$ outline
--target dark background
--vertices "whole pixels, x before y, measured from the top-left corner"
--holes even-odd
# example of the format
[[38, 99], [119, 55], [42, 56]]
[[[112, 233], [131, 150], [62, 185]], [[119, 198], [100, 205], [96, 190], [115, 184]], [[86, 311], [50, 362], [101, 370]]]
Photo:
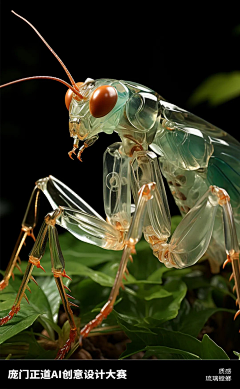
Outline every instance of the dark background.
[[[124, 79], [141, 83], [155, 90], [169, 101], [186, 109], [190, 109], [187, 102], [193, 91], [210, 75], [220, 72], [228, 72], [239, 69], [239, 50], [240, 36], [235, 34], [235, 27], [240, 24], [239, 12], [230, 1], [223, 8], [209, 9], [197, 2], [191, 9], [182, 4], [176, 8], [174, 3], [165, 8], [163, 2], [145, 2], [131, 3], [119, 2], [115, 3], [93, 2], [37, 2], [1, 1], [1, 84], [20, 78], [38, 75], [48, 75], [58, 77], [68, 81], [66, 74], [52, 54], [29, 26], [10, 12], [11, 8], [30, 21], [40, 32], [66, 65], [76, 82], [83, 81], [88, 77]], [[104, 217], [102, 193], [102, 155], [108, 145], [118, 140], [116, 133], [110, 136], [102, 133], [94, 146], [84, 152], [82, 162], [69, 160], [68, 153], [72, 147], [72, 140], [69, 136], [68, 123], [68, 112], [64, 105], [65, 86], [57, 82], [45, 80], [36, 80], [17, 84], [1, 90], [1, 249], [1, 268], [5, 268], [20, 230], [21, 222], [35, 181], [50, 174], [61, 180], [75, 191]], [[239, 111], [240, 97], [214, 108], [204, 104], [190, 110], [240, 139]], [[45, 198], [42, 202], [42, 217], [51, 210]], [[172, 215], [178, 213], [170, 196], [169, 200]]]

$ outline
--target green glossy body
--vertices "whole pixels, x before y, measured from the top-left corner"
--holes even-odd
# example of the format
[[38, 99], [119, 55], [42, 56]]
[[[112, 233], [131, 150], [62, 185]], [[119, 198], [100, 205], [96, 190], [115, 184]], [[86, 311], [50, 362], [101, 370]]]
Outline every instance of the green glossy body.
[[[162, 172], [167, 181], [176, 203], [183, 217], [191, 209], [208, 189], [210, 185], [215, 185], [226, 190], [230, 196], [239, 242], [240, 240], [240, 143], [227, 133], [183, 109], [167, 102], [158, 94], [147, 87], [131, 82], [106, 79], [99, 80], [92, 80], [85, 85], [81, 93], [85, 94], [86, 100], [80, 102], [73, 99], [70, 108], [70, 134], [75, 138], [88, 140], [102, 132], [110, 134], [115, 130], [120, 136], [125, 154], [131, 157], [137, 147], [146, 150], [150, 147], [158, 156]], [[117, 89], [118, 97], [116, 105], [108, 114], [100, 118], [94, 118], [89, 111], [89, 98], [92, 92], [101, 85], [110, 85]], [[225, 258], [223, 230], [221, 210], [219, 208], [215, 221], [212, 237], [209, 248], [209, 253], [221, 264]]]

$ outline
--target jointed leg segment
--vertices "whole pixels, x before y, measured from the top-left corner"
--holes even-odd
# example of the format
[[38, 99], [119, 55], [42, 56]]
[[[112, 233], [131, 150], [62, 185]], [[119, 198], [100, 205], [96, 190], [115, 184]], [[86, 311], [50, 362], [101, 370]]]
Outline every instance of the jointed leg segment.
[[[50, 250], [53, 274], [60, 294], [66, 314], [70, 324], [70, 329], [71, 327], [69, 338], [64, 345], [59, 351], [56, 358], [61, 360], [70, 349], [72, 343], [76, 337], [77, 331], [70, 305], [76, 305], [70, 302], [69, 302], [67, 297], [71, 297], [66, 293], [64, 283], [63, 285], [62, 277], [70, 278], [65, 271], [65, 265], [62, 253], [59, 244], [57, 230], [55, 226], [57, 218], [61, 215], [61, 209], [57, 209], [53, 213], [46, 216], [30, 254], [28, 264], [22, 280], [15, 302], [8, 315], [0, 319], [0, 325], [6, 324], [20, 309], [21, 300], [24, 296], [28, 300], [25, 293], [26, 289], [29, 289], [28, 284], [29, 280], [31, 279], [36, 282], [31, 274], [35, 266], [44, 270], [40, 263], [42, 257], [45, 251], [47, 239], [49, 239]], [[17, 254], [13, 254], [14, 260], [20, 250], [19, 247], [16, 251]]]
[[19, 266], [20, 262], [19, 254], [22, 248], [25, 243], [27, 236], [31, 236], [35, 242], [35, 238], [33, 232], [36, 225], [38, 216], [38, 206], [40, 191], [37, 187], [35, 187], [30, 198], [24, 217], [22, 223], [22, 227], [17, 241], [12, 254], [3, 279], [0, 283], [0, 290], [2, 290], [8, 285], [10, 277], [14, 277], [13, 271], [16, 266], [21, 272], [21, 270]]
[[234, 317], [234, 321], [240, 313], [240, 269], [239, 248], [237, 236], [236, 229], [234, 221], [233, 213], [230, 201], [230, 198], [228, 194], [225, 190], [212, 186], [211, 189], [213, 193], [218, 197], [218, 204], [222, 207], [223, 213], [224, 234], [225, 238], [225, 243], [227, 258], [223, 265], [224, 268], [227, 263], [231, 263], [232, 267], [232, 274], [230, 278], [233, 278], [235, 284], [232, 291], [236, 291], [237, 298], [236, 300], [236, 304], [239, 308]]
[[147, 202], [152, 199], [152, 195], [155, 189], [155, 183], [151, 183], [149, 184], [143, 185], [138, 194], [139, 196], [138, 201], [133, 219], [130, 226], [126, 239], [124, 248], [121, 260], [115, 280], [114, 284], [107, 302], [96, 317], [96, 318], [89, 322], [81, 331], [80, 340], [88, 335], [90, 331], [101, 323], [103, 319], [107, 317], [112, 310], [118, 294], [125, 273], [128, 260], [131, 259], [131, 253], [135, 251], [135, 246], [141, 237], [142, 233], [142, 229]]

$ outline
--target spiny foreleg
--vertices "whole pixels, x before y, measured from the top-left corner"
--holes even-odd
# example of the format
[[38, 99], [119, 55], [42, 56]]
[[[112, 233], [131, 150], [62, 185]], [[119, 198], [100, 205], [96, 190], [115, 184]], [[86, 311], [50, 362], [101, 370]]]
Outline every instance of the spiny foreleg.
[[0, 325], [6, 324], [20, 309], [21, 301], [23, 297], [27, 298], [25, 292], [28, 287], [28, 283], [31, 277], [31, 274], [35, 266], [44, 270], [40, 262], [45, 251], [47, 240], [49, 239], [50, 254], [51, 256], [52, 271], [57, 285], [70, 326], [70, 333], [69, 338], [66, 342], [63, 347], [61, 347], [57, 355], [56, 359], [62, 359], [69, 350], [77, 335], [77, 329], [74, 320], [72, 311], [70, 305], [76, 305], [68, 301], [68, 297], [72, 297], [67, 294], [62, 279], [64, 277], [70, 278], [65, 271], [65, 264], [58, 238], [57, 230], [55, 226], [57, 218], [61, 215], [62, 211], [60, 207], [52, 213], [46, 216], [40, 230], [32, 250], [29, 256], [28, 264], [14, 304], [8, 315], [1, 319], [0, 320]]
[[14, 275], [13, 271], [16, 266], [21, 273], [20, 263], [21, 263], [19, 256], [22, 247], [25, 243], [27, 236], [31, 236], [35, 242], [35, 238], [33, 232], [33, 231], [37, 223], [38, 212], [39, 206], [38, 207], [40, 191], [37, 187], [35, 187], [30, 198], [24, 217], [22, 223], [21, 231], [13, 251], [9, 262], [3, 279], [0, 283], [0, 290], [2, 290], [8, 285], [11, 275], [14, 279]]
[[36, 240], [32, 249], [29, 255], [29, 259], [18, 293], [14, 304], [12, 308], [7, 316], [0, 319], [0, 325], [6, 324], [20, 309], [21, 301], [23, 297], [28, 301], [27, 297], [25, 292], [28, 287], [28, 282], [32, 277], [32, 273], [34, 266], [35, 266], [44, 270], [42, 266], [40, 265], [40, 261], [45, 251], [46, 244], [47, 240], [47, 224], [45, 220], [41, 227]]

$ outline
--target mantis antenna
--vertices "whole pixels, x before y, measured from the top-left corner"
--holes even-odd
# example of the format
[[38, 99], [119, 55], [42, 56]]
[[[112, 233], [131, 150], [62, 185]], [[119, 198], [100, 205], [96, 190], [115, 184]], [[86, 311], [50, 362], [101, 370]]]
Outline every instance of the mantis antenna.
[[0, 86], [1, 88], [18, 82], [30, 80], [35, 79], [49, 79], [57, 81], [62, 83], [68, 87], [70, 89], [77, 95], [82, 99], [83, 97], [79, 92], [78, 86], [76, 84], [70, 73], [65, 65], [62, 61], [50, 46], [38, 31], [29, 21], [18, 14], [12, 10], [11, 12], [24, 21], [33, 29], [48, 48], [56, 58], [59, 62], [65, 71], [72, 85], [72, 86], [65, 82], [65, 81], [55, 77], [49, 76], [39, 76], [29, 77], [13, 81], [6, 84]]

